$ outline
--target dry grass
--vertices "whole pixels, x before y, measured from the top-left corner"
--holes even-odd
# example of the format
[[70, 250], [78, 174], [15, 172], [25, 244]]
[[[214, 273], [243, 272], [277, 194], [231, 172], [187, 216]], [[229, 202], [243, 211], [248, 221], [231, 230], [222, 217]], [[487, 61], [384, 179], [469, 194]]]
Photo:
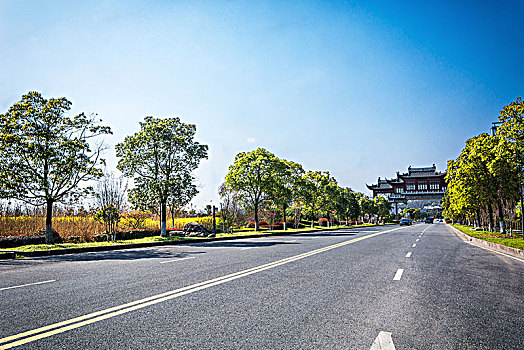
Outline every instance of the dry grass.
[[[93, 240], [93, 236], [104, 233], [104, 226], [92, 218], [96, 212], [92, 211], [78, 210], [78, 208], [56, 207], [53, 213], [54, 215], [52, 223], [53, 228], [59, 233], [62, 238], [83, 242], [89, 242]], [[38, 231], [45, 228], [45, 210], [41, 208], [29, 208], [9, 205], [4, 203], [0, 203], [0, 237], [4, 237], [18, 235], [40, 235]], [[125, 213], [119, 223], [118, 230], [155, 229], [159, 229], [159, 218], [151, 213], [139, 212], [131, 212]], [[168, 217], [167, 224], [169, 230], [181, 230], [186, 223], [191, 222], [196, 222], [201, 224], [210, 229], [212, 226], [212, 217], [180, 218], [175, 218], [174, 225], [171, 217]], [[221, 222], [217, 216], [217, 227], [220, 228]]]

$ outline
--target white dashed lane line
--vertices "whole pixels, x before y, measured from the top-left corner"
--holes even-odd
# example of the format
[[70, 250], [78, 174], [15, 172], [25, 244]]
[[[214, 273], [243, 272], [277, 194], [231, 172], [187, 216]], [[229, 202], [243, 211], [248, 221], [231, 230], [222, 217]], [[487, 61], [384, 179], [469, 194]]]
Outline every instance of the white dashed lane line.
[[30, 286], [44, 284], [54, 282], [57, 280], [46, 280], [48, 281], [43, 281], [39, 282], [31, 283], [20, 285], [15, 286], [7, 287], [0, 288], [0, 291], [5, 290], [20, 288]]
[[403, 274], [404, 270], [405, 269], [398, 269], [393, 279], [394, 280], [400, 280]]
[[410, 258], [412, 254], [412, 252], [408, 252], [406, 255], [406, 258]]
[[165, 261], [159, 263], [162, 264], [168, 263], [181, 261], [184, 260], [193, 259], [196, 257], [187, 257], [183, 258], [179, 258]]
[[413, 249], [415, 246], [416, 248], [416, 244], [412, 244]]

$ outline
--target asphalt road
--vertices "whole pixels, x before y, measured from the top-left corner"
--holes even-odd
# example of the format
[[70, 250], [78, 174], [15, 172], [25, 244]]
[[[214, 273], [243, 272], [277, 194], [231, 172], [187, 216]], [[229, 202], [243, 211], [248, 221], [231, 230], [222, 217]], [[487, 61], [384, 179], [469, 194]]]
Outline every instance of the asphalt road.
[[51, 257], [0, 261], [0, 346], [28, 349], [369, 349], [381, 331], [390, 333], [396, 349], [524, 349], [524, 262], [465, 243], [443, 224], [419, 224], [409, 227], [389, 226], [220, 242]]

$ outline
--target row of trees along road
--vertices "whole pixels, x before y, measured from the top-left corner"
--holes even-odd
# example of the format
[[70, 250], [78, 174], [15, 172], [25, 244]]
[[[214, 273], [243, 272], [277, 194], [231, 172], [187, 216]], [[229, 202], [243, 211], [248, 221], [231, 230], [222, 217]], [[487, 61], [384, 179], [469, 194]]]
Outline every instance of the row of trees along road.
[[264, 206], [273, 206], [280, 209], [285, 229], [287, 224], [286, 215], [286, 210], [289, 206], [293, 206], [302, 213], [310, 217], [313, 226], [315, 218], [323, 215], [329, 217], [334, 214], [342, 220], [356, 220], [362, 215], [369, 215], [378, 214], [383, 218], [390, 215], [390, 205], [385, 198], [377, 197], [374, 201], [360, 193], [339, 186], [335, 178], [331, 176], [329, 172], [315, 171], [305, 171], [301, 165], [278, 157], [261, 147], [256, 150], [237, 154], [231, 166], [219, 191], [223, 203], [221, 214], [223, 219], [231, 225], [240, 206], [243, 210], [253, 213], [254, 218], [255, 230], [259, 230], [259, 210]]
[[448, 187], [443, 202], [444, 215], [455, 220], [463, 220], [474, 221], [477, 226], [489, 226], [490, 231], [494, 229], [496, 215], [502, 233], [506, 232], [506, 221], [516, 226], [518, 222], [517, 218], [522, 215], [522, 209], [518, 204], [521, 194], [520, 184], [524, 181], [523, 171], [524, 167], [524, 103], [520, 97], [514, 102], [502, 108], [499, 117], [500, 124], [495, 135], [491, 135], [484, 133], [467, 140], [466, 145], [457, 159], [448, 161], [447, 178]]
[[[14, 199], [36, 206], [46, 205], [46, 221], [45, 234], [47, 243], [53, 243], [52, 216], [54, 204], [75, 202], [93, 191], [89, 185], [81, 188], [80, 184], [99, 179], [103, 175], [104, 159], [100, 157], [106, 147], [100, 141], [94, 144], [93, 139], [105, 134], [112, 134], [110, 127], [102, 125], [96, 114], [88, 115], [81, 113], [75, 116], [65, 115], [71, 110], [71, 102], [64, 97], [45, 99], [37, 92], [28, 92], [5, 113], [0, 115], [0, 198]], [[194, 141], [196, 126], [181, 122], [179, 118], [160, 119], [148, 117], [140, 124], [141, 130], [116, 146], [117, 156], [121, 158], [117, 166], [125, 175], [134, 178], [135, 187], [130, 191], [130, 200], [136, 207], [148, 209], [153, 207], [161, 209], [161, 234], [166, 236], [166, 203], [185, 206], [197, 192], [192, 174], [202, 158], [207, 158], [207, 146]], [[99, 198], [103, 206], [111, 205]]]

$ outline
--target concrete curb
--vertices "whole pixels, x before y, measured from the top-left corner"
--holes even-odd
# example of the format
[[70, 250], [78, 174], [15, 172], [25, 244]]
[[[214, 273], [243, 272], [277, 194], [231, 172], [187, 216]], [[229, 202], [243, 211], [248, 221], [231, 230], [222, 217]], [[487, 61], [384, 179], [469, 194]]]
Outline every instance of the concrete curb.
[[524, 251], [516, 248], [506, 246], [492, 242], [487, 241], [470, 236], [457, 229], [450, 224], [446, 224], [454, 233], [464, 240], [469, 241], [475, 245], [484, 246], [497, 251], [514, 256], [519, 258], [524, 259]]
[[[200, 243], [216, 241], [223, 241], [250, 238], [254, 238], [289, 235], [312, 232], [313, 233], [331, 231], [335, 229], [323, 229], [312, 231], [310, 230], [296, 231], [288, 233], [287, 232], [283, 232], [268, 234], [257, 234], [229, 237], [220, 237], [196, 239], [187, 239], [175, 241], [152, 242], [132, 244], [121, 244], [117, 245], [93, 247], [60, 249], [56, 250], [34, 251], [30, 252], [22, 251], [0, 251], [0, 260], [5, 259], [14, 259], [17, 255], [25, 257], [32, 257], [51, 256], [82, 253], [130, 249], [142, 248], [158, 246], [176, 245], [194, 243]], [[348, 229], [356, 229], [353, 227], [345, 227]], [[379, 225], [373, 225], [371, 226], [364, 226], [367, 227], [373, 227]]]

